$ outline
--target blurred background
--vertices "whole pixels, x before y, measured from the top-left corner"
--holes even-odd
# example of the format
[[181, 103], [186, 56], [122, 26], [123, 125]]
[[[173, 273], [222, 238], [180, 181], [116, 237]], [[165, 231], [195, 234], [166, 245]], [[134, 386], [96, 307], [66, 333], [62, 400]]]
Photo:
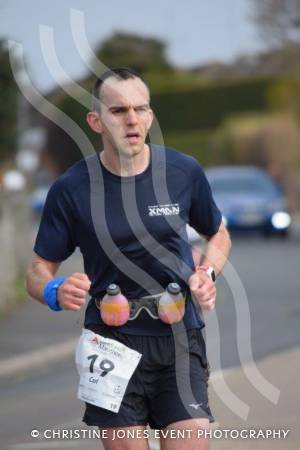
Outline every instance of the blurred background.
[[[92, 134], [85, 121], [87, 96], [78, 86], [89, 92], [96, 78], [91, 69], [99, 67], [98, 59], [108, 67], [129, 66], [140, 72], [150, 86], [152, 94], [151, 104], [163, 133], [164, 143], [193, 156], [204, 166], [224, 221], [232, 233], [233, 249], [230, 261], [241, 280], [248, 296], [251, 322], [251, 341], [254, 359], [261, 360], [271, 355], [297, 349], [300, 344], [299, 327], [300, 310], [299, 305], [300, 170], [300, 0], [228, 0], [192, 1], [180, 3], [151, 1], [145, 4], [135, 0], [124, 2], [113, 0], [109, 2], [74, 0], [43, 2], [32, 0], [24, 2], [0, 0], [0, 249], [0, 309], [2, 329], [1, 358], [14, 356], [71, 338], [79, 331], [79, 318], [65, 317], [60, 323], [41, 307], [23, 302], [27, 298], [23, 284], [24, 269], [29, 259], [36, 231], [48, 189], [52, 182], [82, 155], [75, 139], [41, 113], [23, 95], [14, 78], [24, 80], [22, 54], [12, 51], [16, 43], [21, 44], [24, 53], [26, 72], [34, 88], [41, 94], [40, 105], [47, 100], [76, 122], [98, 149], [98, 136]], [[227, 281], [221, 277], [218, 313], [222, 350], [221, 367], [239, 367], [242, 359], [238, 349], [236, 304]], [[62, 269], [67, 273], [81, 265], [80, 255], [76, 253]], [[63, 71], [56, 67], [54, 55], [45, 51], [45, 35], [51, 49], [49, 37], [53, 37], [54, 51]], [[19, 326], [22, 321], [26, 340], [9, 334], [13, 324]], [[83, 60], [78, 43], [85, 40], [89, 45], [88, 62]], [[38, 326], [39, 342], [31, 329], [46, 318], [48, 323]], [[62, 368], [59, 376], [64, 380], [70, 374]], [[198, 243], [200, 238], [190, 230], [191, 239]], [[14, 71], [10, 60], [13, 56], [15, 63]], [[293, 442], [285, 448], [296, 448]], [[217, 343], [212, 340], [211, 352]], [[40, 314], [38, 319], [32, 319], [34, 314]]]

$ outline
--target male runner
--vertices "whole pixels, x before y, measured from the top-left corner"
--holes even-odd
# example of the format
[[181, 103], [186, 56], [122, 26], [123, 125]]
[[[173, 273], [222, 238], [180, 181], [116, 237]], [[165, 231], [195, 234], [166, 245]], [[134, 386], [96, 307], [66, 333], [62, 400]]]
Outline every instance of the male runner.
[[[146, 426], [165, 431], [161, 438], [162, 450], [193, 449], [208, 449], [208, 441], [197, 436], [197, 430], [208, 427], [213, 418], [208, 404], [207, 389], [208, 370], [204, 343], [201, 330], [204, 325], [196, 310], [210, 310], [215, 307], [216, 289], [213, 279], [213, 270], [217, 275], [222, 269], [230, 250], [230, 238], [221, 220], [221, 215], [215, 204], [207, 181], [202, 169], [194, 159], [172, 149], [145, 143], [153, 118], [148, 87], [139, 75], [129, 69], [120, 68], [109, 71], [96, 81], [93, 91], [93, 110], [86, 115], [89, 126], [102, 137], [103, 150], [97, 154], [81, 160], [59, 177], [49, 191], [34, 249], [34, 255], [26, 275], [27, 289], [31, 296], [55, 310], [77, 311], [85, 305], [87, 294], [91, 296], [85, 315], [85, 335], [80, 338], [88, 345], [114, 346], [124, 344], [115, 358], [120, 358], [133, 349], [137, 364], [133, 369], [117, 412], [112, 409], [123, 386], [115, 386], [110, 407], [102, 407], [86, 400], [85, 423], [107, 430], [107, 436], [102, 441], [106, 450], [148, 450]], [[185, 315], [180, 322], [170, 326], [143, 309], [136, 318], [120, 326], [107, 326], [100, 317], [99, 306], [111, 282], [117, 284], [126, 298], [137, 302], [145, 297], [153, 300], [162, 293], [170, 282], [178, 283], [185, 297]], [[116, 362], [101, 360], [102, 373], [96, 364], [97, 354], [84, 354], [80, 350], [77, 363], [89, 371], [88, 381], [81, 379], [84, 392], [97, 392], [98, 387], [113, 374]], [[187, 241], [186, 228], [187, 222], [207, 239], [206, 251], [200, 266], [195, 269], [190, 246]], [[85, 273], [75, 273], [64, 279], [54, 278], [60, 263], [71, 255], [77, 246], [83, 254]], [[192, 430], [187, 436], [175, 439], [166, 430]], [[119, 430], [133, 431], [125, 436], [117, 434]], [[124, 359], [124, 369], [129, 360]]]

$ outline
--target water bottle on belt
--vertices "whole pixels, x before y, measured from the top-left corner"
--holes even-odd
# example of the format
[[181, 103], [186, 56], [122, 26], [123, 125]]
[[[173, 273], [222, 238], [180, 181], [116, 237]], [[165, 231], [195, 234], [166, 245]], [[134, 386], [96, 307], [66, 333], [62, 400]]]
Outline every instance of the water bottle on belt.
[[119, 326], [123, 325], [129, 320], [129, 311], [130, 313], [128, 301], [122, 294], [119, 286], [115, 284], [110, 284], [107, 289], [106, 293], [101, 302], [100, 309], [100, 314], [102, 319], [105, 324], [112, 326]]
[[146, 310], [150, 317], [154, 319], [158, 319], [167, 324], [172, 324], [178, 322], [183, 318], [185, 311], [185, 298], [178, 283], [173, 282], [168, 284], [167, 288], [163, 293], [152, 296], [148, 296], [133, 300], [129, 300], [122, 294], [119, 286], [115, 284], [110, 284], [107, 289], [105, 295], [102, 300], [95, 299], [96, 305], [100, 312], [101, 318], [104, 323], [110, 326], [122, 326], [129, 320], [133, 320], [137, 318], [142, 309]]

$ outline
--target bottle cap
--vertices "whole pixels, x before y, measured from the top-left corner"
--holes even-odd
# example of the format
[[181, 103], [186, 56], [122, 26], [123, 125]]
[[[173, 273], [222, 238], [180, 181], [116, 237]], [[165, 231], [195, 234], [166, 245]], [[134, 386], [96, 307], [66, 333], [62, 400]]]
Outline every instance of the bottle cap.
[[181, 289], [178, 283], [174, 282], [170, 283], [169, 283], [167, 287], [167, 291], [171, 294], [175, 295], [179, 293], [181, 290]]
[[116, 295], [120, 293], [120, 287], [117, 285], [113, 283], [114, 284], [110, 284], [107, 289], [106, 292], [109, 295]]

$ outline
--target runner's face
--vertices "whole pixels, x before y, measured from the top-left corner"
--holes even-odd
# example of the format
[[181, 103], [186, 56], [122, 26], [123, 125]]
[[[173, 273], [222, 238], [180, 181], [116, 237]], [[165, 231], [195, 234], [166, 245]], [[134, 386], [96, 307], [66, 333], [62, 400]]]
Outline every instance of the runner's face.
[[102, 129], [102, 136], [104, 148], [111, 149], [126, 157], [132, 157], [142, 152], [145, 147], [145, 141], [147, 134], [152, 122], [153, 115], [149, 105], [149, 93], [145, 84], [138, 78], [129, 79], [120, 81], [114, 78], [110, 78], [102, 85], [100, 98], [101, 104], [100, 120]]

